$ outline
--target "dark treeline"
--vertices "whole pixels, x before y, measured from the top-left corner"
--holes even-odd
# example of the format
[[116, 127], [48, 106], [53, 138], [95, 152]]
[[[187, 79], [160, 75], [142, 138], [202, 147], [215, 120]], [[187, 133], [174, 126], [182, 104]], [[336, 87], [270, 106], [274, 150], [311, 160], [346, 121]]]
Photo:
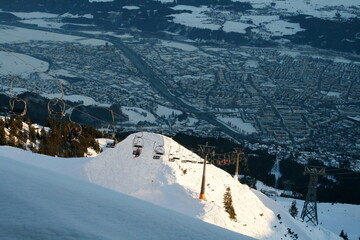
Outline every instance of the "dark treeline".
[[99, 153], [100, 147], [96, 139], [103, 136], [101, 132], [97, 131], [94, 127], [90, 126], [83, 127], [80, 125], [68, 122], [50, 119], [47, 120], [46, 128], [36, 129], [28, 118], [26, 122], [28, 127], [24, 127], [22, 117], [14, 117], [12, 116], [4, 120], [0, 118], [0, 145], [7, 145], [24, 149], [28, 149], [36, 153], [52, 156], [67, 157], [84, 157], [90, 147]]

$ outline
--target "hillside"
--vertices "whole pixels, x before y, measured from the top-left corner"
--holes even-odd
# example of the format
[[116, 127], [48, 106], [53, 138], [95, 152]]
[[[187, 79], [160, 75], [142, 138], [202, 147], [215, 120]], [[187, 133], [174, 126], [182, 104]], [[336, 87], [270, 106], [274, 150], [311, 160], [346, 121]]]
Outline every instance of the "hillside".
[[[109, 240], [134, 239], [152, 239], [156, 240], [169, 239], [198, 239], [202, 237], [209, 239], [230, 239], [249, 240], [252, 239], [241, 235], [165, 209], [129, 196], [42, 169], [1, 156], [0, 181], [0, 239], [13, 240], [18, 239], [59, 239], [63, 240], [72, 239], [104, 239]], [[24, 152], [28, 157], [41, 159], [40, 155]], [[1, 147], [1, 155], [7, 150], [13, 149], [8, 147]], [[51, 157], [46, 159], [51, 161]]]
[[[201, 158], [179, 145], [171, 139], [154, 133], [143, 133], [144, 149], [139, 158], [133, 158], [132, 151], [132, 145], [135, 134], [131, 135], [112, 149], [108, 149], [96, 157], [90, 158], [75, 158], [69, 159], [49, 157], [32, 153], [9, 147], [1, 147], [1, 159], [10, 159], [28, 163], [53, 171], [75, 178], [97, 184], [102, 186], [155, 204], [230, 230], [258, 239], [339, 239], [338, 235], [326, 230], [322, 226], [314, 227], [303, 223], [290, 217], [287, 209], [282, 207], [261, 193], [241, 184], [224, 171], [212, 165], [207, 165], [206, 201], [202, 201], [198, 199], [200, 187], [202, 170], [202, 164], [195, 163], [169, 162], [169, 157], [176, 155], [201, 162]], [[230, 219], [229, 215], [225, 210], [223, 199], [228, 186], [230, 190], [232, 202], [236, 216], [236, 221]], [[164, 143], [165, 153], [160, 159], [153, 159], [153, 147]], [[343, 216], [337, 216], [340, 220], [347, 217]], [[140, 132], [135, 136], [141, 136]], [[77, 188], [73, 192], [78, 192]]]
[[[86, 164], [85, 170], [90, 182], [127, 194], [208, 222], [258, 239], [294, 239], [296, 234], [300, 239], [323, 239], [338, 239], [338, 237], [326, 230], [309, 226], [296, 221], [287, 212], [266, 196], [236, 181], [226, 172], [212, 165], [207, 164], [206, 201], [198, 200], [201, 183], [203, 165], [196, 163], [169, 162], [168, 159], [177, 154], [182, 158], [187, 158], [201, 163], [202, 159], [169, 138], [152, 133], [143, 133], [144, 148], [139, 158], [132, 158], [132, 143], [135, 136], [142, 135], [138, 133], [130, 136], [117, 145], [115, 149], [109, 149]], [[236, 221], [231, 220], [224, 208], [223, 199], [227, 187], [229, 187], [236, 216]], [[153, 159], [153, 145], [164, 144], [165, 152], [164, 156], [158, 160]], [[294, 234], [289, 234], [290, 230]]]

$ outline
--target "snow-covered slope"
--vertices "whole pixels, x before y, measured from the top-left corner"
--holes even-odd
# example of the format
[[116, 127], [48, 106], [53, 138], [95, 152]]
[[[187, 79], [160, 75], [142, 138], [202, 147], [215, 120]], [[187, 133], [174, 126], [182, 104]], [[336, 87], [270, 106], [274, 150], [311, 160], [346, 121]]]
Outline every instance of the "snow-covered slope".
[[[133, 159], [132, 150], [133, 140], [142, 133], [137, 133], [130, 136], [120, 143], [113, 149], [108, 150], [93, 159], [84, 168], [90, 182], [133, 196], [205, 221], [258, 239], [291, 239], [296, 235], [301, 239], [340, 239], [337, 235], [318, 227], [307, 226], [293, 218], [275, 202], [259, 192], [255, 191], [233, 179], [228, 173], [212, 165], [207, 165], [206, 201], [198, 200], [202, 176], [203, 164], [193, 163], [183, 163], [179, 160], [184, 159], [203, 161], [199, 157], [169, 138], [153, 133], [143, 133], [144, 146], [141, 156]], [[230, 187], [234, 209], [237, 216], [237, 221], [231, 220], [224, 208], [223, 199], [227, 187]], [[153, 146], [164, 144], [165, 154], [158, 160], [152, 158], [154, 153]], [[180, 159], [175, 162], [170, 162], [171, 155], [179, 155]], [[289, 235], [290, 231], [295, 233]]]
[[167, 240], [172, 239], [229, 239], [250, 240], [250, 238], [241, 235], [203, 222], [199, 220], [162, 208], [138, 199], [91, 184], [74, 179], [3, 157], [1, 157], [0, 178], [0, 239], [12, 240], [19, 239], [23, 240], [30, 239], [59, 239], [64, 240], [71, 239], [100, 239], [104, 240], [141, 239]]
[[[257, 239], [297, 239], [315, 239], [319, 240], [338, 239], [338, 229], [334, 229], [336, 234], [324, 229], [326, 222], [322, 226], [314, 227], [293, 219], [288, 212], [288, 206], [284, 207], [261, 193], [241, 184], [224, 171], [212, 165], [207, 164], [206, 201], [198, 200], [199, 196], [203, 165], [196, 163], [182, 163], [181, 159], [187, 159], [196, 162], [202, 162], [203, 160], [171, 139], [154, 133], [143, 133], [144, 148], [139, 158], [133, 158], [132, 151], [133, 140], [135, 136], [141, 136], [141, 132], [130, 136], [118, 144], [115, 148], [106, 150], [96, 157], [67, 159], [50, 157], [33, 153], [10, 147], [0, 146], [0, 192], [0, 209], [16, 209], [12, 214], [10, 210], [5, 211], [6, 215], [0, 215], [0, 228], [9, 227], [16, 222], [10, 217], [24, 216], [23, 225], [27, 225], [27, 221], [33, 221], [28, 216], [34, 214], [45, 221], [51, 220], [51, 224], [57, 224], [63, 228], [68, 229], [67, 221], [79, 224], [78, 229], [93, 228], [95, 233], [97, 228], [97, 221], [101, 221], [102, 217], [107, 219], [104, 224], [99, 224], [99, 228], [109, 224], [110, 234], [117, 234], [112, 228], [114, 224], [125, 224], [123, 219], [117, 219], [118, 214], [112, 214], [109, 209], [113, 208], [117, 211], [125, 211], [126, 204], [120, 206], [105, 197], [94, 195], [101, 194], [121, 201], [138, 203], [136, 199], [110, 192], [90, 184], [81, 182], [90, 182], [155, 204], [175, 211]], [[236, 215], [236, 221], [230, 219], [224, 208], [223, 199], [228, 186], [231, 190], [232, 201]], [[153, 147], [164, 144], [165, 154], [159, 159], [153, 159]], [[348, 216], [342, 211], [343, 215], [339, 214], [335, 217], [341, 222]], [[171, 220], [166, 219], [173, 224], [188, 231], [186, 227]], [[171, 156], [179, 156], [180, 160], [173, 162], [168, 161]], [[141, 208], [161, 209], [152, 205], [146, 205]], [[152, 213], [147, 212], [146, 217], [150, 222], [153, 217]], [[328, 214], [333, 218], [334, 212], [324, 212], [324, 219]], [[100, 217], [90, 221], [93, 214], [100, 214]], [[100, 208], [109, 204], [110, 207], [101, 212]], [[359, 209], [357, 205], [348, 209]], [[38, 224], [46, 224], [37, 219]], [[333, 231], [333, 221], [329, 226]], [[38, 226], [42, 232], [46, 228]], [[18, 205], [25, 204], [25, 209]], [[356, 220], [353, 228], [348, 229], [356, 229]], [[132, 212], [136, 206], [130, 207]], [[227, 239], [225, 236], [217, 239]], [[37, 174], [41, 174], [40, 181]], [[92, 199], [90, 204], [87, 199]], [[45, 211], [51, 211], [50, 215]], [[195, 237], [187, 239], [199, 239]], [[23, 165], [24, 163], [34, 166]], [[57, 198], [59, 203], [55, 203]], [[77, 210], [72, 208], [81, 208]]]

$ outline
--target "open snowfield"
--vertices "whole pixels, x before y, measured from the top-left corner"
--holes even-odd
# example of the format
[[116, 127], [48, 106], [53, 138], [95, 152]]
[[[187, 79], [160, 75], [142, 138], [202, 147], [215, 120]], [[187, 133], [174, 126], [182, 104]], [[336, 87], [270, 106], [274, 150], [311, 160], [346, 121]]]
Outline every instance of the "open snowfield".
[[0, 172], [0, 207], [1, 211], [0, 220], [0, 239], [14, 240], [19, 239], [59, 239], [63, 240], [72, 239], [112, 239], [116, 240], [129, 239], [152, 239], [156, 240], [181, 239], [233, 239], [246, 240], [250, 238], [241, 235], [213, 225], [207, 224], [202, 221], [159, 207], [138, 199], [91, 184], [17, 161], [2, 156]]
[[135, 124], [136, 124], [141, 121], [153, 122], [157, 121], [156, 120], [155, 116], [151, 113], [143, 109], [136, 107], [121, 107], [122, 112], [128, 116], [129, 118], [129, 122]]
[[[24, 78], [29, 77], [29, 75], [36, 72], [35, 67], [38, 71], [45, 72], [48, 70], [49, 66], [50, 65], [46, 62], [30, 56], [24, 54], [16, 53], [17, 58], [13, 56], [13, 55], [3, 51], [2, 52], [0, 48], [0, 72], [7, 75], [14, 76], [20, 76]], [[24, 63], [26, 62], [31, 63], [32, 66]], [[1, 35], [0, 38], [1, 40]]]
[[[45, 199], [33, 207], [21, 208], [17, 214], [7, 210], [6, 215], [10, 225], [15, 224], [14, 216], [28, 216], [30, 209], [40, 218], [29, 225], [41, 230], [37, 233], [42, 234], [45, 229], [51, 229], [54, 223], [69, 232], [73, 231], [72, 227], [82, 232], [84, 228], [91, 228], [90, 234], [118, 234], [113, 225], [132, 225], [137, 214], [147, 219], [147, 224], [140, 222], [148, 232], [154, 231], [165, 232], [158, 218], [164, 218], [158, 207], [139, 206], [138, 200], [121, 194], [129, 195], [188, 216], [192, 219], [197, 218], [209, 223], [258, 239], [293, 239], [288, 232], [288, 228], [299, 236], [299, 239], [319, 240], [338, 239], [338, 228], [334, 228], [335, 234], [325, 228], [332, 229], [333, 223], [322, 221], [322, 226], [314, 227], [294, 219], [288, 214], [288, 205], [284, 207], [261, 193], [241, 184], [224, 171], [212, 165], [207, 164], [206, 201], [198, 200], [203, 164], [180, 161], [184, 160], [199, 162], [204, 160], [171, 139], [161, 135], [146, 132], [131, 135], [112, 149], [108, 149], [96, 157], [67, 159], [44, 156], [9, 147], [0, 147], [0, 160], [5, 159], [6, 165], [16, 170], [5, 169], [5, 177], [1, 177], [1, 185], [17, 187], [0, 187], [1, 191], [7, 190], [0, 195], [18, 199], [27, 206], [46, 195]], [[224, 211], [223, 198], [226, 187], [230, 187], [233, 204], [237, 221], [230, 220], [228, 213]], [[143, 150], [139, 158], [134, 158], [132, 154], [134, 139], [140, 137], [143, 141]], [[165, 153], [160, 159], [153, 159], [154, 147], [164, 145]], [[169, 224], [184, 229], [192, 234], [193, 228], [184, 227], [181, 223], [168, 219]], [[345, 212], [337, 211], [336, 219], [340, 222], [349, 215]], [[19, 202], [7, 202], [5, 209], [15, 209]], [[32, 173], [41, 174], [41, 179], [47, 179], [40, 185]], [[211, 239], [235, 239], [212, 234]], [[113, 192], [87, 184], [90, 182], [115, 191]], [[126, 209], [137, 212], [127, 222], [128, 214]], [[348, 233], [356, 228], [358, 222], [354, 221], [351, 228], [347, 228]], [[173, 162], [167, 161], [174, 156], [181, 158]], [[183, 239], [198, 239], [200, 238], [186, 235]], [[349, 212], [360, 207], [349, 205]], [[18, 224], [27, 225], [27, 217]], [[33, 190], [34, 186], [42, 186], [37, 188], [40, 192]], [[23, 195], [31, 190], [35, 194]], [[135, 232], [134, 227], [129, 227], [129, 231]], [[104, 196], [95, 197], [98, 193], [103, 194], [104, 190]], [[152, 209], [156, 212], [153, 220]], [[51, 209], [50, 214], [43, 209]], [[237, 239], [245, 239], [241, 234]], [[103, 217], [105, 222], [98, 224]], [[161, 236], [153, 239], [165, 239]], [[172, 228], [165, 224], [164, 228]], [[29, 164], [34, 167], [27, 166], [22, 164]], [[110, 230], [100, 230], [100, 227]], [[70, 227], [67, 222], [73, 223]], [[11, 179], [8, 175], [14, 175]], [[116, 214], [119, 210], [122, 214]], [[157, 224], [149, 224], [153, 221]]]
[[70, 42], [77, 42], [83, 44], [97, 46], [101, 45], [105, 45], [105, 43], [111, 44], [106, 41], [95, 39], [90, 39], [74, 36], [68, 35], [49, 32], [37, 30], [28, 29], [16, 27], [11, 27], [0, 25], [0, 32], [1, 30], [0, 39], [0, 43], [18, 43], [32, 41], [47, 41]]
[[[304, 14], [316, 17], [323, 18], [335, 18], [335, 13], [339, 12], [344, 18], [355, 17], [357, 16], [349, 12], [352, 10], [348, 8], [353, 7], [359, 9], [359, 2], [356, 0], [346, 0], [342, 1], [332, 0], [286, 0], [282, 1], [260, 0], [249, 0], [248, 2], [255, 8], [261, 9], [265, 7], [269, 7], [271, 3], [275, 3], [275, 6], [272, 7], [285, 13], [292, 14]], [[340, 8], [334, 11], [334, 7], [338, 7]], [[243, 1], [241, 0], [232, 0], [235, 1]]]
[[227, 125], [233, 129], [243, 133], [250, 134], [256, 132], [256, 130], [252, 124], [243, 122], [241, 118], [233, 117], [217, 117], [217, 119], [221, 121], [226, 125]]
[[[360, 230], [359, 226], [360, 220], [360, 210], [359, 206], [355, 205], [343, 204], [335, 203], [337, 204], [327, 203], [318, 204], [318, 216], [320, 225], [325, 226], [329, 229], [332, 229], [332, 231], [339, 234], [342, 230], [347, 233], [350, 240], [357, 240], [360, 236]], [[277, 203], [286, 209], [290, 209], [291, 204], [293, 199], [278, 197], [276, 199]], [[301, 213], [301, 211], [304, 204], [304, 200], [296, 200], [296, 203], [299, 210], [299, 216]], [[339, 216], [343, 216], [346, 215], [346, 218], [339, 218]], [[357, 225], [353, 223], [358, 223]]]

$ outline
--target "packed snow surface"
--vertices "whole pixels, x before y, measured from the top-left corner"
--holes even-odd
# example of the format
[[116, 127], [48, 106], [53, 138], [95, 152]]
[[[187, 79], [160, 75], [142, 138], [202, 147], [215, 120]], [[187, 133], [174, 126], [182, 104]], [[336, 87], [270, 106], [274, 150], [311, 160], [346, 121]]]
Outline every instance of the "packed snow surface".
[[[124, 193], [185, 214], [228, 229], [259, 239], [279, 239], [287, 233], [289, 228], [297, 234], [300, 239], [323, 239], [339, 239], [335, 234], [321, 228], [317, 228], [298, 222], [272, 200], [259, 192], [254, 191], [234, 180], [231, 175], [212, 165], [207, 164], [206, 201], [198, 200], [201, 183], [203, 164], [196, 163], [204, 160], [168, 137], [146, 132], [131, 135], [120, 143], [113, 149], [109, 149], [93, 159], [86, 165], [85, 170], [90, 182]], [[231, 188], [232, 199], [237, 218], [236, 222], [230, 219], [228, 213], [224, 211], [223, 198], [227, 187]], [[137, 138], [141, 138], [143, 142], [143, 149], [140, 157], [134, 158], [132, 154], [133, 148], [133, 143]], [[153, 159], [154, 146], [163, 145], [166, 153], [159, 159]], [[173, 162], [168, 161], [175, 156], [180, 159]], [[281, 221], [277, 218], [280, 213]]]
[[[1, 209], [6, 209], [0, 217], [0, 228], [6, 228], [8, 234], [16, 235], [19, 229], [36, 229], [33, 234], [58, 234], [56, 225], [69, 234], [101, 234], [96, 236], [114, 236], [119, 233], [115, 226], [120, 225], [119, 229], [126, 235], [139, 234], [130, 239], [149, 239], [148, 235], [158, 232], [154, 239], [165, 239], [165, 235], [170, 239], [199, 239], [199, 235], [193, 234], [197, 225], [191, 221], [195, 218], [241, 234], [237, 236], [217, 230], [216, 234], [201, 236], [210, 239], [246, 239], [243, 235], [259, 239], [293, 239], [288, 229], [297, 234], [298, 238], [304, 240], [340, 239], [337, 235], [327, 230], [322, 226], [315, 227], [301, 222], [291, 217], [286, 209], [259, 192], [241, 184], [227, 173], [211, 164], [206, 164], [206, 178], [205, 201], [198, 199], [199, 195], [203, 168], [203, 159], [169, 138], [155, 133], [141, 132], [131, 135], [112, 148], [106, 150], [96, 157], [67, 159], [44, 156], [9, 147], [0, 147], [0, 160], [5, 159], [0, 176], [0, 197]], [[134, 197], [188, 216], [191, 220], [183, 220], [194, 227], [189, 228], [182, 223], [184, 216], [175, 221], [172, 217], [173, 212], [163, 214], [161, 208], [144, 203], [128, 196]], [[231, 220], [224, 208], [223, 197], [229, 187], [237, 220]], [[141, 142], [143, 147], [141, 155], [135, 159], [132, 153], [135, 140]], [[166, 153], [158, 159], [154, 159], [154, 149], [162, 145]], [[147, 233], [142, 234], [133, 224], [136, 220]], [[111, 190], [111, 191], [93, 186], [89, 182]], [[180, 234], [177, 227], [181, 228], [186, 234]], [[174, 158], [180, 159], [173, 162], [168, 160]], [[33, 167], [23, 165], [24, 163], [33, 165]], [[47, 171], [55, 171], [59, 175]], [[12, 201], [4, 201], [4, 197]], [[35, 221], [29, 216], [35, 216]], [[174, 229], [172, 234], [168, 229]]]
[[200, 220], [193, 218], [159, 207], [138, 199], [91, 184], [61, 175], [23, 163], [2, 157], [0, 172], [0, 239], [14, 240], [19, 239], [59, 239], [63, 240], [72, 239], [105, 239], [110, 240], [135, 239], [152, 239], [156, 240], [181, 239], [233, 239], [246, 240], [251, 238], [205, 223]]

